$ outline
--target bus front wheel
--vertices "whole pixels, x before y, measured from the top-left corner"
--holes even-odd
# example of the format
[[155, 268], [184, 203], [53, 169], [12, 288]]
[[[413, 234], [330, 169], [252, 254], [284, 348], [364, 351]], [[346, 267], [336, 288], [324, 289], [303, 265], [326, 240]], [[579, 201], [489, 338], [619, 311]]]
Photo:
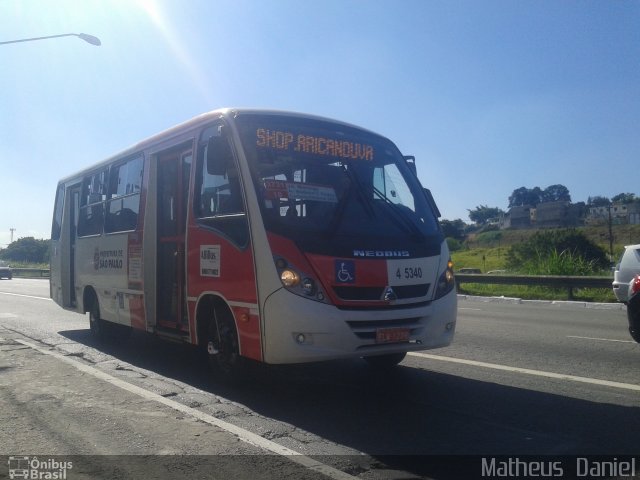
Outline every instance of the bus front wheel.
[[239, 346], [237, 333], [231, 312], [225, 309], [215, 308], [213, 314], [213, 318], [209, 323], [207, 335], [207, 350], [209, 363], [217, 377], [226, 382], [239, 380], [242, 376], [244, 372], [244, 367], [243, 360], [239, 353]]

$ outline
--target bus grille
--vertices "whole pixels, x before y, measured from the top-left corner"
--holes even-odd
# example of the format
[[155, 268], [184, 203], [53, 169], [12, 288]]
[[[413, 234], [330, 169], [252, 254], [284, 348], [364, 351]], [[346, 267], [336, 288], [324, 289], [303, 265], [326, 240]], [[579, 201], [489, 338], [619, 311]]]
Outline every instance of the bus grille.
[[[383, 293], [386, 287], [365, 287], [343, 286], [333, 286], [334, 291], [340, 299], [350, 301], [377, 301], [382, 299]], [[418, 285], [398, 286], [393, 286], [392, 288], [398, 299], [418, 298], [426, 296], [429, 290], [430, 284], [416, 284]]]

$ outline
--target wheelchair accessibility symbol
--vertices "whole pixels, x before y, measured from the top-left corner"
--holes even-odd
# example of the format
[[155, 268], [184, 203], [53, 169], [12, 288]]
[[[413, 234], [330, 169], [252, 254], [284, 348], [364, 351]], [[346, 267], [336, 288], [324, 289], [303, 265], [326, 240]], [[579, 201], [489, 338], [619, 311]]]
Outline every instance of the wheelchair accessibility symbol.
[[355, 283], [355, 264], [353, 261], [345, 260], [335, 260], [335, 279], [336, 283]]

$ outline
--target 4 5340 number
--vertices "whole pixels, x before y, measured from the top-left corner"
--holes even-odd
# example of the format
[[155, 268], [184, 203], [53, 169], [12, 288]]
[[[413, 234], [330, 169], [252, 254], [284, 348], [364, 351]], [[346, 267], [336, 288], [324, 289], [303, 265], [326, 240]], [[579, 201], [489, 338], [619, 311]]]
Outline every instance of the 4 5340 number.
[[421, 279], [423, 276], [422, 268], [418, 267], [405, 267], [404, 269], [398, 268], [396, 272], [396, 278], [400, 279], [404, 278], [405, 279]]

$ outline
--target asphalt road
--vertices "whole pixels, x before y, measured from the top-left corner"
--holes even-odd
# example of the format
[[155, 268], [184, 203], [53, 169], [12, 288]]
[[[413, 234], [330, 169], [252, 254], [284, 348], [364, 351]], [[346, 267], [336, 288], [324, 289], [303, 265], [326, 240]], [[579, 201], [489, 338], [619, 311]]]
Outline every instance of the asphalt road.
[[[274, 367], [255, 365], [251, 381], [239, 388], [214, 384], [202, 359], [188, 346], [167, 343], [138, 332], [124, 343], [97, 346], [89, 336], [87, 317], [64, 311], [48, 299], [48, 281], [17, 279], [0, 281], [0, 400], [10, 407], [0, 413], [0, 455], [216, 455], [197, 458], [203, 463], [177, 460], [162, 471], [179, 472], [167, 479], [200, 467], [223, 478], [453, 478], [447, 458], [432, 455], [640, 455], [640, 346], [628, 337], [624, 307], [588, 308], [584, 304], [489, 302], [462, 298], [459, 303], [458, 326], [453, 346], [411, 355], [392, 374], [373, 373], [362, 360]], [[233, 458], [236, 463], [211, 468], [202, 458]], [[105, 434], [100, 425], [111, 425]]]

